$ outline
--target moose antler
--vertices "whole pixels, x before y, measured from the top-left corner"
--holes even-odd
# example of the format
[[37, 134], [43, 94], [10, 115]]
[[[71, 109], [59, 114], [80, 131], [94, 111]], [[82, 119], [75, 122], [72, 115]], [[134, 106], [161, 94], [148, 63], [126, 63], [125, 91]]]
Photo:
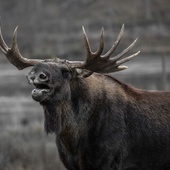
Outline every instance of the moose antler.
[[137, 39], [133, 41], [134, 42], [119, 54], [112, 58], [110, 58], [113, 53], [116, 49], [120, 42], [124, 31], [124, 24], [123, 24], [120, 32], [117, 38], [117, 39], [111, 48], [106, 54], [102, 55], [101, 55], [103, 51], [104, 45], [104, 31], [103, 27], [101, 30], [100, 43], [99, 49], [95, 52], [92, 52], [87, 35], [85, 31], [84, 27], [82, 27], [84, 36], [85, 43], [87, 54], [86, 60], [83, 62], [74, 62], [70, 63], [72, 66], [73, 67], [79, 68], [92, 71], [93, 72], [103, 73], [107, 73], [119, 71], [123, 70], [127, 68], [127, 66], [122, 66], [120, 65], [130, 60], [136, 56], [141, 52], [139, 51], [134, 54], [122, 59], [121, 58], [130, 51], [135, 44], [137, 40]]
[[23, 57], [20, 53], [19, 48], [18, 50], [17, 39], [17, 28], [19, 27], [16, 27], [14, 31], [13, 41], [12, 43], [12, 47], [10, 48], [7, 46], [2, 36], [1, 29], [0, 27], [0, 47], [3, 52], [7, 58], [10, 62], [12, 64], [18, 68], [20, 70], [21, 70], [27, 67], [32, 66], [38, 63], [43, 61], [44, 60], [28, 59]]
[[[61, 60], [57, 58], [57, 60], [52, 60], [50, 59], [46, 61], [57, 62], [59, 62], [57, 63], [63, 62], [68, 64], [70, 68], [76, 68], [87, 71], [88, 74], [84, 76], [89, 75], [94, 72], [103, 73], [108, 73], [123, 70], [127, 68], [126, 66], [122, 66], [120, 65], [130, 60], [139, 54], [140, 51], [134, 54], [123, 59], [121, 59], [135, 44], [137, 40], [137, 39], [128, 47], [119, 54], [116, 56], [112, 58], [110, 58], [113, 53], [116, 49], [120, 42], [124, 31], [124, 24], [123, 24], [120, 32], [117, 39], [111, 48], [106, 54], [102, 55], [101, 55], [103, 51], [104, 45], [104, 30], [102, 27], [100, 39], [100, 44], [99, 48], [96, 52], [92, 52], [87, 35], [86, 34], [84, 27], [83, 28], [82, 26], [85, 43], [87, 54], [86, 60], [84, 62], [82, 61], [73, 61]], [[20, 53], [17, 43], [17, 28], [19, 27], [16, 27], [14, 33], [12, 45], [11, 49], [7, 46], [2, 36], [1, 29], [0, 27], [0, 47], [3, 52], [6, 56], [10, 63], [17, 67], [20, 70], [30, 66], [34, 66], [36, 64], [47, 60], [30, 59], [24, 58]]]

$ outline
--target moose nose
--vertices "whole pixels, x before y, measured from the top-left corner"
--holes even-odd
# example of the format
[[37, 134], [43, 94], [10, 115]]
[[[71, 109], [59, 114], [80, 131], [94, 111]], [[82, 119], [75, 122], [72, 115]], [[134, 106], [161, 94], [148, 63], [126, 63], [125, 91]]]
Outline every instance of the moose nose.
[[26, 78], [27, 78], [29, 84], [37, 83], [46, 82], [48, 81], [48, 77], [45, 73], [41, 72], [38, 74], [30, 74], [32, 73], [26, 74]]
[[48, 76], [43, 72], [42, 71], [39, 75], [39, 81], [43, 82], [47, 82], [48, 80]]

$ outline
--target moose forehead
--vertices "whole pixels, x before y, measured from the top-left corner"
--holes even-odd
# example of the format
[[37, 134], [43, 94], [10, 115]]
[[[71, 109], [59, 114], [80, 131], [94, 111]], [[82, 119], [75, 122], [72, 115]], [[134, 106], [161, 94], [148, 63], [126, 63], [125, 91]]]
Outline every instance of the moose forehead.
[[48, 72], [50, 73], [62, 71], [69, 71], [70, 69], [65, 63], [61, 63], [49, 62], [41, 62], [37, 64], [32, 68], [32, 69], [29, 74], [33, 74], [40, 71]]

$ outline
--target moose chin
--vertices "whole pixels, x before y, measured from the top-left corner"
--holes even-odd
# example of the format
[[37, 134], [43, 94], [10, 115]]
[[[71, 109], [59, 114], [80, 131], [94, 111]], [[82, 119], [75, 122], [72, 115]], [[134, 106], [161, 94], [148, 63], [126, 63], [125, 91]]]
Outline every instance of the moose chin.
[[139, 51], [127, 57], [123, 57], [135, 44], [136, 40], [128, 47], [119, 54], [113, 57], [111, 57], [119, 44], [123, 35], [124, 25], [123, 25], [117, 39], [111, 48], [107, 53], [102, 55], [104, 44], [104, 29], [101, 30], [99, 50], [92, 52], [84, 27], [83, 32], [87, 56], [85, 61], [70, 61], [59, 59], [38, 60], [25, 58], [20, 54], [17, 43], [17, 27], [15, 30], [11, 49], [6, 45], [0, 31], [0, 46], [2, 51], [10, 62], [20, 70], [33, 65], [32, 69], [26, 76], [30, 84], [34, 84], [35, 88], [32, 92], [32, 98], [41, 104], [44, 110], [45, 122], [44, 124], [46, 133], [54, 133], [56, 136], [56, 142], [61, 160], [68, 170], [123, 170], [128, 169], [147, 170], [151, 170], [165, 169], [170, 163], [170, 92], [150, 91], [141, 90], [130, 86], [106, 74], [127, 69], [122, 64], [130, 60], [139, 54]]

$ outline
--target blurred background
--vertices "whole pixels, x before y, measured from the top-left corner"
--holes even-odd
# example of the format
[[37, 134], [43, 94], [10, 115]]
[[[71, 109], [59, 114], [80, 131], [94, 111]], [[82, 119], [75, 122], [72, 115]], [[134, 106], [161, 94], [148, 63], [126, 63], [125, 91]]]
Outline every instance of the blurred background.
[[[23, 56], [30, 58], [52, 58], [57, 57], [70, 60], [83, 60], [85, 57], [85, 50], [81, 26], [84, 26], [88, 35], [93, 50], [96, 50], [99, 44], [100, 29], [104, 26], [105, 32], [105, 48], [104, 52], [108, 51], [116, 39], [121, 27], [124, 22], [125, 30], [123, 38], [115, 54], [119, 53], [129, 45], [134, 39], [138, 38], [137, 44], [129, 54], [131, 54], [139, 50], [141, 51], [138, 57], [126, 64], [130, 67], [125, 71], [113, 74], [113, 76], [124, 82], [143, 89], [158, 90], [170, 90], [170, 6], [167, 0], [85, 0], [47, 0], [0, 0], [0, 13], [1, 19], [0, 24], [5, 41], [10, 47], [12, 40], [13, 32], [16, 26], [19, 26], [18, 33], [18, 42], [20, 50]], [[58, 157], [54, 135], [46, 135], [43, 129], [43, 110], [39, 104], [33, 101], [30, 94], [33, 87], [27, 84], [25, 75], [31, 68], [20, 71], [10, 64], [0, 51], [0, 170], [65, 170]]]

